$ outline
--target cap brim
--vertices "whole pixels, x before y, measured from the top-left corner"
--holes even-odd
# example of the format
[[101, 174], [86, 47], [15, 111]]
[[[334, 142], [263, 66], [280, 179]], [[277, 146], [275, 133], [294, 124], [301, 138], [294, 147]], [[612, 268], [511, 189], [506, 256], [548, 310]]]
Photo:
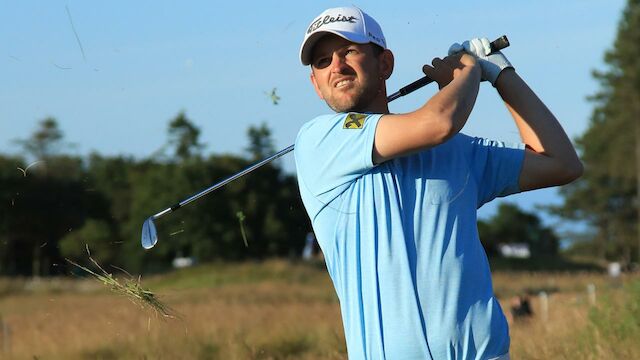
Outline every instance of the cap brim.
[[360, 35], [349, 32], [342, 32], [334, 30], [324, 30], [320, 31], [317, 31], [310, 36], [306, 39], [301, 47], [300, 52], [300, 59], [303, 65], [311, 65], [311, 57], [313, 52], [313, 48], [320, 39], [324, 36], [328, 34], [334, 34], [354, 43], [364, 44], [370, 42], [370, 40]]

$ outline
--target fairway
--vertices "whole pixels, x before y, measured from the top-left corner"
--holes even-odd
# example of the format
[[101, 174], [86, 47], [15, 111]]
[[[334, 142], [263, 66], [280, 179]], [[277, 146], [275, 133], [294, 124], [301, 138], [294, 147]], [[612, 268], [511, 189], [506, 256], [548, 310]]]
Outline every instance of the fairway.
[[[109, 291], [95, 280], [50, 279], [34, 281], [4, 279], [0, 283], [0, 314], [10, 335], [3, 338], [3, 358], [30, 359], [347, 359], [337, 298], [322, 263], [291, 263], [281, 259], [263, 262], [206, 265], [141, 280], [144, 286], [152, 290], [179, 314], [177, 319], [166, 319], [118, 294]], [[640, 347], [635, 340], [638, 334], [638, 295], [639, 276], [624, 278], [622, 284], [611, 284], [605, 275], [594, 273], [517, 273], [497, 272], [494, 276], [494, 287], [505, 311], [509, 314], [508, 301], [514, 295], [530, 292], [534, 317], [520, 321], [511, 321], [512, 357], [518, 359], [540, 359], [553, 357], [565, 359], [639, 358]], [[538, 293], [543, 291], [548, 293], [547, 322], [543, 321]], [[586, 290], [589, 283], [597, 288], [596, 306], [591, 308]]]

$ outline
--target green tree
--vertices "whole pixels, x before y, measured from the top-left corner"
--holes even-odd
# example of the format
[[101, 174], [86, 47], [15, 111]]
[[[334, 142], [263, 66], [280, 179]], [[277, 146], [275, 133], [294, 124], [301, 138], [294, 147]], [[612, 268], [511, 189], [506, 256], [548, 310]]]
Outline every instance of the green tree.
[[47, 159], [61, 149], [60, 148], [64, 134], [58, 126], [57, 121], [52, 117], [48, 117], [39, 122], [39, 126], [28, 139], [18, 140], [18, 143], [22, 145], [25, 151], [36, 159]]
[[89, 250], [91, 257], [100, 263], [113, 263], [117, 248], [113, 246], [116, 242], [111, 226], [107, 221], [103, 220], [88, 219], [78, 230], [70, 232], [63, 237], [59, 243], [60, 252], [62, 256], [77, 263], [85, 263], [89, 255], [86, 250]]
[[[81, 263], [87, 260], [86, 245], [91, 250], [91, 256], [106, 266], [115, 265], [133, 272], [165, 271], [177, 255], [192, 256], [199, 261], [248, 259], [290, 255], [301, 251], [308, 224], [298, 193], [295, 177], [282, 171], [278, 163], [271, 163], [229, 184], [206, 197], [156, 222], [160, 241], [152, 251], [144, 251], [140, 245], [141, 225], [147, 217], [202, 189], [251, 165], [257, 157], [272, 152], [270, 130], [264, 125], [249, 132], [249, 142], [253, 149], [252, 156], [221, 155], [199, 156], [197, 129], [183, 119], [174, 123], [169, 136], [176, 147], [175, 161], [138, 160], [124, 156], [108, 157], [93, 153], [86, 159], [61, 154], [55, 146], [41, 146], [42, 154], [46, 154], [48, 171], [25, 170], [23, 157], [0, 157], [0, 274], [43, 275], [66, 273], [64, 257]], [[245, 247], [237, 215], [240, 210], [247, 216], [244, 224], [250, 247]], [[62, 141], [62, 130], [50, 132], [61, 136], [49, 136], [52, 145]], [[180, 143], [194, 146], [179, 147]], [[47, 138], [34, 135], [33, 139]], [[177, 141], [187, 138], [191, 141]]]
[[479, 221], [478, 225], [479, 235], [485, 249], [489, 255], [498, 255], [498, 245], [505, 243], [525, 243], [529, 245], [532, 256], [547, 255], [556, 255], [558, 250], [558, 238], [550, 228], [543, 226], [540, 219], [536, 214], [525, 212], [516, 205], [509, 203], [503, 203], [499, 205], [497, 213], [487, 221]]
[[640, 195], [640, 0], [629, 0], [622, 15], [613, 47], [605, 55], [606, 68], [600, 72], [593, 72], [600, 85], [600, 89], [591, 99], [594, 105], [589, 127], [585, 133], [576, 140], [586, 170], [583, 177], [569, 186], [562, 188], [561, 192], [565, 199], [564, 205], [554, 209], [557, 213], [570, 219], [586, 221], [595, 229], [593, 238], [600, 258], [622, 259], [628, 261], [640, 259], [640, 214], [638, 210]]
[[61, 153], [64, 136], [55, 119], [49, 117], [40, 122], [38, 127], [29, 138], [19, 141], [26, 153], [39, 161], [27, 166], [21, 158], [9, 168], [14, 171], [0, 173], [0, 183], [2, 202], [0, 206], [0, 216], [3, 220], [5, 249], [11, 256], [7, 258], [1, 271], [7, 274], [15, 274], [39, 276], [57, 273], [64, 268], [58, 245], [60, 238], [82, 225], [85, 219], [101, 212], [101, 208], [105, 202], [98, 193], [90, 191], [90, 186], [86, 181], [86, 175], [82, 159]]
[[12, 213], [16, 204], [16, 200], [20, 199], [20, 190], [16, 185], [20, 180], [24, 180], [25, 176], [18, 171], [17, 164], [23, 164], [24, 158], [16, 156], [6, 156], [0, 155], [0, 275], [13, 274], [17, 273], [16, 264], [16, 257], [20, 255], [14, 251], [14, 241], [15, 237], [10, 232], [14, 225], [13, 223], [15, 218]]
[[4, 258], [1, 271], [6, 274], [35, 275], [47, 275], [59, 272], [64, 268], [57, 241], [67, 234], [81, 227], [86, 218], [97, 217], [103, 212], [105, 202], [98, 192], [88, 191], [87, 184], [80, 178], [56, 176], [42, 176], [37, 173], [24, 176], [14, 168], [13, 172], [0, 172], [0, 215], [2, 231]]
[[174, 157], [178, 160], [183, 161], [193, 157], [200, 155], [204, 145], [199, 142], [200, 129], [193, 124], [186, 116], [184, 112], [180, 112], [169, 124], [168, 132], [169, 138], [169, 146], [174, 149]]
[[[284, 256], [302, 251], [304, 235], [308, 229], [308, 222], [299, 198], [296, 181], [292, 175], [284, 174], [278, 165], [271, 163], [226, 185], [207, 196], [156, 222], [160, 241], [152, 251], [142, 252], [139, 242], [141, 225], [146, 217], [173, 204], [177, 201], [232, 175], [249, 166], [254, 160], [231, 155], [212, 155], [204, 159], [196, 158], [184, 163], [165, 163], [148, 160], [140, 162], [131, 168], [129, 179], [131, 188], [131, 204], [130, 220], [123, 228], [122, 258], [128, 262], [121, 264], [129, 270], [164, 270], [176, 255], [193, 256], [199, 261], [224, 260], [237, 260], [275, 256]], [[250, 246], [245, 247], [237, 215], [240, 210], [246, 217], [244, 224]], [[257, 144], [271, 144], [268, 129], [264, 125], [259, 134]]]
[[253, 160], [260, 160], [274, 153], [275, 149], [273, 143], [272, 134], [270, 129], [264, 122], [259, 126], [250, 126], [247, 131], [247, 134], [249, 138], [249, 145], [247, 149]]

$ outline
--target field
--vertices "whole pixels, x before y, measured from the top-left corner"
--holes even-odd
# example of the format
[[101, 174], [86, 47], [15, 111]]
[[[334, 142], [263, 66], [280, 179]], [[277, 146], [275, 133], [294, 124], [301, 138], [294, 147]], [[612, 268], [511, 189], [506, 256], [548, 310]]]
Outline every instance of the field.
[[[109, 290], [93, 279], [0, 279], [1, 355], [3, 359], [346, 359], [346, 353], [337, 299], [322, 263], [292, 263], [282, 259], [262, 262], [233, 264], [223, 263], [200, 266], [142, 280], [143, 286], [152, 290], [179, 315], [175, 318], [167, 319]], [[526, 319], [511, 319], [512, 359], [640, 359], [640, 276], [627, 275], [615, 283], [600, 273], [501, 272], [494, 273], [494, 287], [506, 313], [513, 295], [529, 294], [534, 315]], [[595, 286], [595, 306], [586, 291], [590, 283]], [[547, 293], [548, 310], [545, 314], [539, 293]]]

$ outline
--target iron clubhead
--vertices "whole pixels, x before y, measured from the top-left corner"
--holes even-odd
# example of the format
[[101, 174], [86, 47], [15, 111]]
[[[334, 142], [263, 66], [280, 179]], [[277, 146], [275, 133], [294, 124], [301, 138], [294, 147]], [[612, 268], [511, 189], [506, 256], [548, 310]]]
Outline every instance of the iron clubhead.
[[148, 250], [155, 246], [158, 240], [156, 228], [152, 217], [150, 217], [143, 223], [141, 239], [141, 243], [143, 248]]

